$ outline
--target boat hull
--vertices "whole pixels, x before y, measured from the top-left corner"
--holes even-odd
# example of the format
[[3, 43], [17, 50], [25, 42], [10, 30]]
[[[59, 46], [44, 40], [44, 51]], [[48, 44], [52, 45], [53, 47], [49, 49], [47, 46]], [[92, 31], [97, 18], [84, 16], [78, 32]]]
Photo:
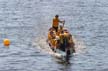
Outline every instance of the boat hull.
[[69, 48], [69, 49], [66, 48], [64, 52], [63, 50], [56, 48], [52, 48], [52, 46], [50, 46], [51, 44], [52, 43], [49, 44], [51, 50], [52, 50], [53, 54], [54, 57], [55, 55], [55, 57], [63, 60], [64, 61], [69, 61], [70, 58], [74, 52], [73, 48]]

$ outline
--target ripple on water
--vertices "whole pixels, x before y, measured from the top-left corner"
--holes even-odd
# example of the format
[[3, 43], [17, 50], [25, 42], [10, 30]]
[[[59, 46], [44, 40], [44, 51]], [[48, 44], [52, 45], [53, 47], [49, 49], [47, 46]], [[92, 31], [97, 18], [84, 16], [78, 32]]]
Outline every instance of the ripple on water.
[[[0, 71], [36, 71], [34, 70], [41, 71], [73, 71], [107, 71], [108, 69], [108, 54], [107, 49], [108, 43], [107, 45], [108, 40], [107, 36], [108, 34], [107, 15], [108, 15], [107, 11], [108, 11], [107, 7], [108, 3], [106, 0], [98, 1], [93, 0], [89, 1], [90, 0], [83, 1], [85, 0], [72, 0], [60, 1], [56, 0], [52, 1], [48, 0], [14, 0], [16, 1], [10, 0], [11, 1], [5, 0], [0, 0], [0, 42], [1, 44], [4, 38], [8, 38], [11, 40], [11, 44], [9, 48], [5, 48], [2, 43], [1, 45], [0, 43]], [[66, 22], [65, 27], [70, 29], [68, 30], [73, 34], [73, 38], [75, 42], [76, 51], [77, 51], [75, 55], [74, 54], [70, 61], [72, 63], [69, 65], [63, 64], [59, 62], [56, 58], [52, 57], [48, 52], [50, 52], [46, 43], [46, 33], [48, 29], [51, 24], [51, 20], [55, 14], [59, 14], [61, 19], [66, 19]]]

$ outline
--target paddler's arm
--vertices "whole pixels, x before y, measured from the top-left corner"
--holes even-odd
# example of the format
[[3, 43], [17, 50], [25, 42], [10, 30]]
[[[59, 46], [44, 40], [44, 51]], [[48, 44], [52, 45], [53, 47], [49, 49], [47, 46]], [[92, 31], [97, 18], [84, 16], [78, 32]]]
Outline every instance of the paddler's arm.
[[61, 21], [61, 20], [58, 21], [61, 23], [65, 23], [65, 20]]
[[64, 27], [65, 20], [61, 21], [59, 19], [59, 22], [63, 24]]

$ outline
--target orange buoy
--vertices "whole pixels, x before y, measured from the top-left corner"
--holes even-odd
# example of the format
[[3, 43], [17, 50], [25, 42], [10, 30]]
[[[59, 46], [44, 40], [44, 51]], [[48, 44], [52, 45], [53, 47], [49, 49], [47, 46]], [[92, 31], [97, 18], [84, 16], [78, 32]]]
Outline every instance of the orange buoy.
[[10, 44], [10, 40], [9, 39], [5, 39], [3, 40], [4, 46], [9, 46]]

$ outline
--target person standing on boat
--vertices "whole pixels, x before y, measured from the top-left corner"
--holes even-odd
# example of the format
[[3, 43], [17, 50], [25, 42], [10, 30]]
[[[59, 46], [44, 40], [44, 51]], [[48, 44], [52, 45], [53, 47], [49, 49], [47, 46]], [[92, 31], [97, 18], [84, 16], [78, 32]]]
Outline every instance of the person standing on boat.
[[55, 15], [55, 19], [54, 17], [53, 20], [52, 26], [56, 31], [57, 33], [58, 29], [59, 23], [63, 23], [63, 25], [65, 21], [60, 21], [59, 19], [59, 15]]

